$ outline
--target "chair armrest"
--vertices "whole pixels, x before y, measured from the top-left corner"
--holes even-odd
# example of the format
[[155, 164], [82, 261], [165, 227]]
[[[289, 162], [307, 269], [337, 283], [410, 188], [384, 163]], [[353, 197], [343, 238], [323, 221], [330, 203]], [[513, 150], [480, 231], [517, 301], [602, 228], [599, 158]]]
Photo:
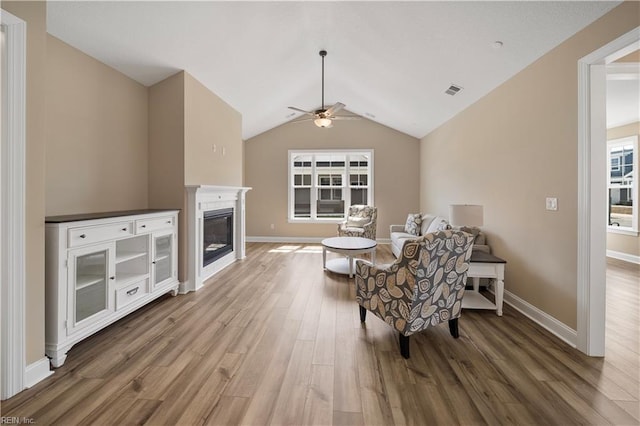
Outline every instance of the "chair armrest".
[[404, 225], [390, 225], [390, 233], [397, 232], [404, 232]]

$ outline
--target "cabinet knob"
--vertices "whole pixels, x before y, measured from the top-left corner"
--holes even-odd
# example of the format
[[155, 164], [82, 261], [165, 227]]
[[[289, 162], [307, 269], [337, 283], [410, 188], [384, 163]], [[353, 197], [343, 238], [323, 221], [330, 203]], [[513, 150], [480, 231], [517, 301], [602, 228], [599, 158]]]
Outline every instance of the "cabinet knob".
[[156, 262], [157, 261], [152, 261], [152, 265], [153, 263], [155, 266]]
[[146, 228], [146, 225], [141, 225], [141, 228]]
[[111, 280], [115, 280], [115, 276], [111, 276], [110, 279]]
[[81, 233], [80, 238], [84, 238], [82, 239], [86, 238], [86, 234], [82, 234]]
[[170, 224], [173, 222], [171, 220], [166, 220], [168, 221], [165, 223]]
[[127, 229], [126, 227], [121, 229], [123, 230], [121, 231], [125, 231], [126, 233]]

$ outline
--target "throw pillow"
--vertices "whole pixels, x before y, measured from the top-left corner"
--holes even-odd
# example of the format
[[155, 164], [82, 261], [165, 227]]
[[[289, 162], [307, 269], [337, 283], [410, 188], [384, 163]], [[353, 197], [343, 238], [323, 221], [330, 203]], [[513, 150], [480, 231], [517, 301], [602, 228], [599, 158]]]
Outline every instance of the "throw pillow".
[[408, 214], [404, 229], [406, 233], [418, 236], [419, 234], [422, 221], [421, 214], [420, 213], [416, 214]]
[[370, 219], [365, 217], [366, 218], [354, 217], [349, 217], [347, 220], [347, 227], [358, 228], [363, 228], [365, 224], [367, 224], [368, 223]]

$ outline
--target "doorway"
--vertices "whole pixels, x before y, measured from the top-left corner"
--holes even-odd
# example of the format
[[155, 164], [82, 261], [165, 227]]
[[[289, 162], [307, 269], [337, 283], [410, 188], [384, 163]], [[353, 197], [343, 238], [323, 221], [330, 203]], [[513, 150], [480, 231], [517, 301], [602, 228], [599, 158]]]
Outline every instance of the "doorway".
[[640, 48], [640, 26], [583, 58], [578, 61], [578, 228], [577, 341], [578, 349], [590, 356], [604, 356], [605, 345], [606, 235], [607, 205], [606, 194], [606, 116], [606, 65]]

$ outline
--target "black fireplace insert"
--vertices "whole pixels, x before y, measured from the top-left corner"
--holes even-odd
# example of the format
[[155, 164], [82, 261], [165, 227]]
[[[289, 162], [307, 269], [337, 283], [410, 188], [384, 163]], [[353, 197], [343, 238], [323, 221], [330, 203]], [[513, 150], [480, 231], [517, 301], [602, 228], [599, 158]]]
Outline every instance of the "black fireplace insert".
[[233, 251], [233, 207], [227, 209], [223, 209], [204, 212], [203, 231], [203, 268], [216, 260]]

